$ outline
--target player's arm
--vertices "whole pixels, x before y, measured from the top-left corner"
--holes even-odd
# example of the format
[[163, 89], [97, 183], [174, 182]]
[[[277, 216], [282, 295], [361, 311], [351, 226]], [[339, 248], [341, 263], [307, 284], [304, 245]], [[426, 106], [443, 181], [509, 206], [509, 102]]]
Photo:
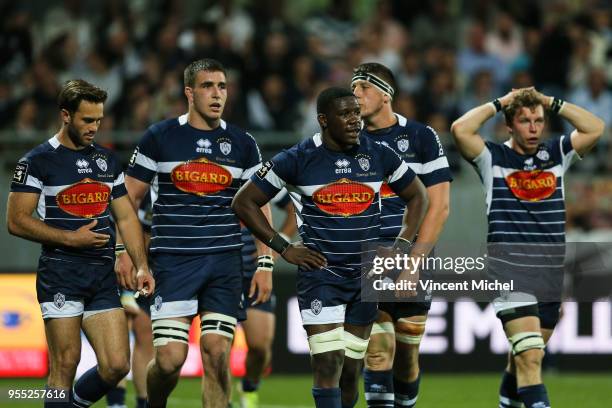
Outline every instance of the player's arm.
[[136, 268], [137, 272], [136, 276], [121, 274], [119, 283], [123, 286], [130, 289], [139, 291], [143, 294], [151, 294], [154, 289], [154, 280], [149, 271], [142, 229], [129, 197], [125, 195], [111, 201], [111, 209], [118, 231], [121, 236], [127, 252]]
[[416, 244], [422, 251], [423, 255], [428, 255], [431, 250], [437, 241], [443, 229], [449, 214], [449, 202], [450, 182], [447, 181], [430, 186], [426, 188], [429, 205], [418, 233]]
[[426, 188], [420, 180], [415, 176], [411, 183], [399, 192], [398, 195], [406, 204], [406, 208], [403, 215], [402, 226], [398, 238], [408, 241], [413, 242], [417, 232], [420, 227], [428, 208], [428, 196]]
[[282, 236], [290, 238], [294, 236], [297, 232], [297, 226], [295, 218], [295, 208], [291, 201], [290, 201], [282, 208], [285, 213], [285, 217], [281, 226], [279, 232]]
[[[272, 273], [274, 264], [274, 260], [271, 248], [266, 245], [258, 239], [255, 239], [255, 243], [257, 251], [257, 268], [252, 278], [248, 296], [251, 298], [257, 293], [257, 297], [252, 303], [252, 305], [266, 302], [270, 297], [272, 290]], [[260, 208], [265, 217], [269, 225], [272, 225], [272, 213], [270, 204], [266, 203]]]
[[451, 124], [451, 132], [460, 152], [464, 158], [471, 161], [479, 155], [485, 147], [484, 141], [478, 132], [482, 125], [496, 114], [496, 108], [490, 103], [486, 103], [470, 110]]
[[33, 212], [38, 204], [40, 193], [14, 192], [10, 192], [7, 204], [7, 226], [10, 234], [32, 241], [38, 242], [50, 246], [66, 246], [76, 248], [82, 248], [101, 247], [106, 246], [111, 235], [98, 233], [91, 230], [97, 225], [97, 220], [93, 220], [87, 224], [74, 231], [55, 228], [48, 225], [39, 219], [33, 216]]
[[605, 122], [600, 118], [587, 110], [569, 102], [557, 100], [553, 97], [545, 95], [536, 91], [538, 96], [542, 102], [543, 106], [555, 110], [556, 107], [558, 115], [567, 120], [575, 129], [571, 134], [571, 143], [574, 150], [581, 156], [587, 153], [592, 149], [603, 134], [605, 130]]
[[297, 243], [289, 243], [282, 238], [272, 227], [270, 223], [260, 208], [269, 201], [270, 197], [250, 180], [238, 191], [232, 202], [232, 208], [237, 215], [252, 233], [262, 242], [279, 253], [285, 259], [289, 262], [303, 267], [308, 270], [322, 267], [326, 265], [326, 261], [322, 254], [311, 250]]

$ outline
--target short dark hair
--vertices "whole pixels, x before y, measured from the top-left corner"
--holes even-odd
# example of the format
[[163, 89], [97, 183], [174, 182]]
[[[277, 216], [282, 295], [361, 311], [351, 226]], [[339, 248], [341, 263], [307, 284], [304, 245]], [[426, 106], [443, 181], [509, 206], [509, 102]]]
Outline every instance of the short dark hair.
[[65, 82], [58, 96], [58, 103], [60, 110], [65, 109], [72, 114], [78, 110], [80, 104], [83, 100], [94, 103], [104, 103], [108, 96], [107, 92], [81, 79], [74, 80], [70, 80]]
[[516, 114], [521, 108], [526, 107], [534, 110], [537, 106], [542, 105], [542, 103], [534, 91], [529, 89], [521, 91], [518, 95], [516, 95], [511, 103], [502, 110], [504, 114], [506, 123], [510, 127]]
[[331, 107], [333, 102], [337, 99], [345, 97], [355, 97], [353, 93], [349, 89], [340, 87], [332, 87], [324, 89], [317, 98], [317, 114], [324, 114], [328, 113]]
[[353, 76], [361, 74], [372, 74], [378, 77], [388, 83], [393, 89], [397, 93], [397, 87], [395, 78], [391, 70], [385, 66], [379, 63], [373, 62], [369, 62], [367, 63], [363, 63], [354, 68], [353, 72]]
[[217, 60], [208, 58], [198, 60], [194, 61], [187, 66], [184, 71], [184, 87], [195, 87], [195, 79], [198, 72], [202, 71], [217, 72], [221, 72], [227, 76], [226, 71], [223, 65]]

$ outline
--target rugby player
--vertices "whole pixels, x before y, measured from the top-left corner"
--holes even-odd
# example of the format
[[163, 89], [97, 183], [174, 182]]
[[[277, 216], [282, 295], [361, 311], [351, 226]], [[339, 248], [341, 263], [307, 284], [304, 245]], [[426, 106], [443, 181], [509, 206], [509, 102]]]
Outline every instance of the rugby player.
[[[238, 193], [233, 202], [233, 209], [256, 237], [266, 243], [288, 261], [299, 266], [297, 286], [300, 311], [310, 348], [314, 387], [312, 391], [316, 406], [320, 408], [354, 407], [358, 396], [358, 381], [372, 325], [377, 315], [376, 303], [361, 302], [361, 285], [362, 269], [371, 253], [362, 245], [378, 240], [380, 225], [379, 194], [383, 179], [388, 178], [389, 187], [408, 203], [409, 217], [405, 216], [396, 245], [406, 251], [419, 226], [427, 207], [425, 188], [408, 166], [392, 149], [360, 135], [361, 121], [359, 103], [350, 90], [336, 87], [322, 91], [317, 100], [317, 117], [322, 132], [275, 156], [265, 164]], [[287, 185], [298, 216], [298, 227], [303, 244], [286, 242], [269, 224], [259, 208]]]
[[[429, 206], [415, 242], [426, 256], [437, 241], [449, 214], [449, 195], [451, 176], [444, 150], [436, 132], [430, 127], [393, 112], [392, 101], [397, 88], [393, 74], [386, 66], [376, 63], [363, 63], [353, 70], [352, 89], [359, 102], [364, 125], [363, 134], [392, 148], [409, 165], [426, 187], [429, 200]], [[369, 407], [389, 407], [398, 406], [409, 408], [416, 405], [420, 380], [420, 372], [418, 363], [419, 347], [424, 332], [427, 315], [431, 305], [431, 293], [421, 293], [414, 300], [399, 302], [379, 302], [378, 320], [374, 323], [366, 355], [364, 376], [365, 396]], [[395, 240], [402, 226], [405, 203], [384, 182], [381, 193], [381, 239], [390, 241]], [[427, 270], [421, 270], [420, 277], [426, 277]]]
[[[45, 407], [88, 407], [101, 398], [129, 372], [129, 350], [126, 317], [120, 302], [117, 284], [149, 293], [154, 290], [154, 280], [149, 272], [141, 228], [126, 192], [121, 166], [112, 152], [94, 143], [94, 138], [102, 120], [106, 92], [82, 80], [72, 80], [65, 83], [60, 92], [58, 100], [62, 125], [58, 133], [26, 154], [18, 163], [13, 178], [7, 206], [7, 223], [10, 234], [43, 244], [37, 274], [37, 295], [45, 325], [50, 364], [47, 386], [50, 390], [61, 391], [68, 396], [81, 355], [81, 327], [97, 355], [98, 365], [84, 373], [75, 384], [70, 399], [45, 401]], [[137, 270], [137, 276], [130, 272], [117, 276], [113, 272], [115, 236], [110, 220], [111, 213], [118, 229], [124, 238], [127, 251]], [[36, 209], [40, 218], [32, 215]]]
[[[146, 387], [147, 365], [154, 357], [153, 342], [150, 313], [149, 297], [141, 296], [135, 297], [135, 292], [124, 289], [120, 299], [128, 318], [128, 322], [134, 338], [131, 366], [133, 384], [136, 397], [136, 408], [145, 408], [147, 396]], [[144, 234], [145, 248], [149, 248], [152, 213], [150, 195], [146, 195], [138, 211], [138, 215]], [[125, 408], [126, 382], [125, 378], [112, 390], [106, 394], [107, 408]], [[127, 256], [117, 256], [116, 268], [134, 268]], [[121, 255], [126, 250], [116, 247], [115, 255]], [[127, 266], [121, 264], [127, 262]]]
[[[532, 88], [513, 90], [500, 98], [472, 109], [454, 122], [451, 130], [460, 152], [476, 169], [484, 186], [488, 220], [489, 273], [497, 278], [514, 279], [521, 287], [519, 291], [501, 294], [492, 303], [508, 338], [511, 348], [500, 388], [499, 407], [510, 407], [545, 408], [551, 406], [541, 375], [541, 365], [545, 346], [559, 319], [565, 236], [565, 211], [563, 187], [563, 176], [574, 160], [583, 157], [596, 143], [604, 131], [604, 121], [582, 108], [557, 98], [544, 95]], [[502, 110], [510, 137], [503, 145], [484, 141], [478, 132], [482, 125]], [[546, 121], [545, 111], [558, 115], [569, 122], [576, 129], [569, 135], [557, 136], [541, 140]], [[549, 284], [556, 293], [549, 294], [544, 291]]]
[[[239, 221], [230, 207], [231, 201], [242, 182], [247, 180], [261, 167], [261, 158], [257, 144], [251, 135], [221, 119], [227, 97], [225, 68], [213, 59], [203, 59], [190, 63], [184, 71], [184, 90], [189, 106], [188, 114], [154, 124], [147, 130], [135, 151], [127, 171], [126, 186], [134, 205], [138, 206], [151, 185], [153, 213], [150, 247], [152, 266], [158, 284], [150, 306], [156, 357], [149, 366], [147, 380], [148, 403], [152, 408], [165, 406], [169, 395], [177, 384], [180, 370], [187, 356], [190, 325], [193, 317], [199, 314], [201, 318], [200, 348], [205, 375], [202, 399], [207, 407], [226, 407], [229, 401], [230, 385], [228, 370], [229, 353], [237, 320], [242, 290], [241, 237]], [[257, 303], [268, 300], [272, 286], [271, 271], [259, 269], [253, 277]]]
[[[276, 298], [272, 292], [268, 301], [260, 303], [253, 302], [252, 283], [252, 278], [257, 269], [263, 269], [270, 268], [270, 259], [268, 255], [257, 257], [255, 240], [252, 234], [247, 228], [242, 227], [242, 238], [244, 245], [242, 249], [243, 275], [243, 307], [246, 307], [246, 320], [241, 322], [248, 348], [245, 365], [247, 370], [241, 382], [240, 395], [241, 408], [257, 408], [259, 404], [258, 391], [262, 377], [272, 358], [272, 344], [274, 339]], [[277, 207], [283, 210], [286, 214], [282, 224], [279, 230], [279, 234], [287, 239], [295, 234], [297, 230], [295, 219], [294, 207], [286, 190], [284, 189], [270, 201]]]

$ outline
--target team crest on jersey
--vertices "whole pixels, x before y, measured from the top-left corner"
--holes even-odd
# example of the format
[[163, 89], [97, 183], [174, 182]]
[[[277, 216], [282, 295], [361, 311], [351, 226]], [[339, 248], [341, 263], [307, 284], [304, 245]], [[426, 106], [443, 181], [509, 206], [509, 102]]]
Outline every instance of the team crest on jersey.
[[403, 153], [407, 151], [409, 148], [409, 140], [404, 138], [397, 140], [397, 147], [399, 151]]
[[12, 180], [14, 183], [21, 184], [25, 184], [27, 178], [28, 164], [26, 163], [18, 163], [16, 166], [13, 176]]
[[76, 164], [78, 173], [80, 174], [87, 173], [93, 173], [93, 170], [89, 167], [89, 163], [87, 160], [83, 159], [78, 159], [75, 164]]
[[56, 196], [56, 202], [59, 208], [65, 212], [76, 217], [91, 218], [103, 214], [107, 209], [110, 197], [111, 189], [108, 185], [88, 178], [82, 180], [62, 190]]
[[100, 157], [96, 159], [96, 163], [99, 168], [105, 173], [108, 167], [107, 162], [104, 158]]
[[54, 305], [59, 309], [61, 309], [65, 304], [65, 295], [61, 293], [56, 293], [54, 296]]
[[358, 154], [356, 157], [359, 165], [362, 170], [367, 172], [370, 168], [370, 156], [363, 154]]
[[171, 172], [171, 179], [176, 188], [182, 191], [200, 196], [216, 193], [225, 189], [231, 185], [232, 181], [232, 176], [230, 172], [222, 166], [204, 158], [194, 160], [186, 162], [175, 167]]
[[542, 161], [548, 161], [550, 158], [550, 154], [545, 150], [541, 150], [535, 155]]
[[219, 139], [219, 148], [222, 153], [227, 156], [228, 155], [230, 154], [232, 147], [231, 141], [228, 139], [224, 139], [226, 138], [222, 139]]
[[548, 171], [534, 170], [529, 171], [516, 171], [509, 175], [505, 179], [507, 184], [514, 196], [522, 200], [535, 201], [539, 201], [550, 197], [555, 191], [557, 187], [557, 182], [555, 174]]
[[319, 315], [322, 310], [322, 302], [318, 299], [314, 299], [311, 303], [311, 310], [315, 315]]
[[381, 186], [380, 193], [381, 198], [387, 198], [391, 197], [396, 196], [395, 192], [391, 189], [387, 182], [383, 182]]
[[329, 184], [320, 188], [313, 193], [312, 198], [315, 205], [322, 211], [331, 215], [340, 215], [346, 217], [359, 214], [365, 211], [371, 204], [374, 198], [375, 193], [373, 189], [368, 185], [350, 180], [345, 177], [335, 182]]
[[162, 297], [158, 295], [158, 296], [155, 297], [154, 302], [154, 307], [156, 311], [159, 311], [161, 309], [162, 305]]

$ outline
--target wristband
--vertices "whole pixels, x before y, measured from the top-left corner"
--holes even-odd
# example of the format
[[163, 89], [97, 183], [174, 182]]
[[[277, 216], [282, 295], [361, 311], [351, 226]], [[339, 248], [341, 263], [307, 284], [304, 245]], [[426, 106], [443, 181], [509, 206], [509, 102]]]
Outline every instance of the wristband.
[[115, 249], [115, 254], [116, 256], [126, 252], [126, 249], [124, 244], [116, 244]]
[[268, 243], [268, 246], [275, 251], [280, 254], [283, 255], [290, 245], [288, 241], [281, 237], [279, 233], [274, 233], [276, 234], [272, 237]]
[[399, 249], [402, 253], [409, 254], [412, 248], [413, 244], [411, 241], [406, 239], [402, 237], [397, 237], [394, 242], [393, 247], [395, 249]]
[[257, 269], [259, 269], [272, 272], [273, 271], [274, 263], [273, 257], [270, 255], [262, 255], [257, 257]]
[[502, 109], [502, 105], [499, 99], [497, 98], [492, 101], [492, 102], [495, 108], [497, 113], [501, 111]]
[[565, 102], [564, 100], [554, 97], [550, 107], [551, 111], [555, 113], [555, 114], [559, 114]]

